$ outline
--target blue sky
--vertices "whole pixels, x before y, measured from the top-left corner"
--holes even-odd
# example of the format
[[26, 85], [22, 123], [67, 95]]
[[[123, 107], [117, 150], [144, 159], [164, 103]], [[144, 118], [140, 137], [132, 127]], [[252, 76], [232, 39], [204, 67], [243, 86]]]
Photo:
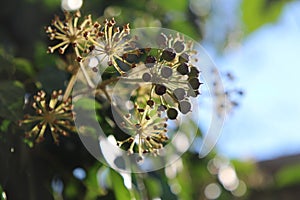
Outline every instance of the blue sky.
[[237, 78], [236, 84], [245, 89], [246, 93], [241, 102], [241, 106], [237, 109], [233, 113], [225, 124], [222, 135], [218, 142], [217, 147], [220, 153], [231, 158], [252, 159], [264, 160], [288, 154], [300, 153], [300, 91], [299, 87], [300, 75], [300, 2], [287, 5], [280, 19], [275, 23], [264, 26], [246, 38], [242, 43], [240, 48], [225, 55], [221, 58], [214, 58], [217, 65], [233, 71]]

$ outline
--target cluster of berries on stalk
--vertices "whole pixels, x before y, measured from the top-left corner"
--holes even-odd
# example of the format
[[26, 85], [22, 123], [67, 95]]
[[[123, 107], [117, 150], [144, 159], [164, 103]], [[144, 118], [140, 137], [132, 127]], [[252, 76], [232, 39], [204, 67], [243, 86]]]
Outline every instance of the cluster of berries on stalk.
[[[55, 16], [51, 25], [45, 28], [50, 40], [58, 41], [55, 45], [48, 48], [49, 54], [58, 51], [61, 55], [71, 52], [75, 54], [75, 59], [78, 63], [76, 71], [82, 73], [88, 89], [96, 89], [96, 95], [103, 96], [108, 101], [112, 101], [112, 89], [119, 81], [137, 85], [137, 89], [131, 94], [132, 108], [127, 112], [119, 112], [120, 121], [119, 125], [127, 134], [127, 139], [116, 142], [118, 146], [125, 149], [130, 153], [140, 153], [138, 154], [151, 153], [157, 155], [162, 148], [169, 142], [167, 120], [176, 120], [181, 116], [189, 113], [193, 110], [192, 99], [200, 94], [201, 82], [199, 76], [201, 71], [194, 65], [197, 61], [194, 57], [196, 53], [192, 41], [187, 41], [183, 35], [167, 35], [163, 33], [157, 34], [155, 43], [158, 48], [139, 48], [139, 38], [131, 34], [129, 24], [117, 28], [115, 19], [106, 20], [102, 23], [92, 20], [91, 15], [81, 17], [80, 11], [74, 13], [66, 12], [63, 20]], [[59, 134], [65, 136], [74, 131], [75, 127], [73, 123], [74, 112], [73, 114], [70, 95], [75, 81], [71, 78], [65, 92], [55, 90], [49, 98], [44, 91], [40, 91], [34, 96], [32, 107], [35, 111], [35, 115], [26, 115], [20, 124], [33, 124], [31, 130], [26, 133], [27, 137], [34, 138], [36, 142], [42, 141], [47, 129], [50, 131], [55, 142], [59, 141]], [[95, 84], [92, 80], [88, 71], [92, 68], [92, 72], [96, 73], [108, 67], [113, 68], [116, 73], [111, 73], [102, 82]], [[68, 48], [74, 50], [69, 52]]]

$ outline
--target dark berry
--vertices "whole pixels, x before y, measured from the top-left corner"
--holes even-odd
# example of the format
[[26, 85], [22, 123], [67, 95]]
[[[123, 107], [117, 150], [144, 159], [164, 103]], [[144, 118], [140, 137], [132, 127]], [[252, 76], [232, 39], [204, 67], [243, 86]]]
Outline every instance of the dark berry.
[[199, 71], [196, 67], [191, 67], [190, 74], [189, 72], [189, 77], [198, 77], [198, 76], [200, 72]]
[[169, 108], [167, 111], [167, 115], [169, 119], [173, 120], [177, 118], [178, 114], [178, 111], [177, 110], [173, 108]]
[[147, 101], [147, 105], [151, 107], [154, 105], [154, 101], [150, 99], [150, 100]]
[[146, 111], [142, 108], [139, 108], [138, 111], [142, 113], [142, 112]]
[[178, 74], [179, 73], [182, 75], [187, 75], [189, 72], [189, 67], [187, 63], [182, 63], [181, 65], [177, 67]]
[[147, 56], [145, 62], [146, 63], [155, 63], [156, 62], [156, 58], [155, 57], [150, 55], [151, 56]]
[[199, 89], [199, 88], [201, 84], [197, 78], [193, 78], [189, 80], [189, 85], [190, 83], [191, 88], [195, 89], [193, 90]]
[[162, 95], [166, 93], [166, 87], [163, 85], [157, 84], [155, 87], [155, 93], [158, 95]]
[[186, 53], [182, 53], [179, 57], [179, 62], [182, 63], [190, 61], [189, 60], [189, 55]]
[[170, 61], [174, 60], [174, 59], [176, 55], [175, 51], [173, 50], [175, 49], [169, 48], [165, 49], [162, 53], [162, 58], [167, 61]]
[[154, 56], [147, 56], [146, 61], [145, 59], [145, 63], [146, 67], [151, 68], [155, 65], [156, 59]]

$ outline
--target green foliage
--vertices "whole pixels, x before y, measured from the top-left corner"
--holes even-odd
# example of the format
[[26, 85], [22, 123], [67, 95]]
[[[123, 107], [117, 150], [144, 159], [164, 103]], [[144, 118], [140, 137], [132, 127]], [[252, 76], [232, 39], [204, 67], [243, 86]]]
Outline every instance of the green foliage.
[[18, 70], [23, 73], [27, 75], [28, 76], [33, 76], [34, 74], [35, 73], [31, 63], [27, 59], [21, 58], [16, 58], [13, 60], [13, 64], [16, 68], [16, 70]]
[[89, 169], [86, 179], [84, 181], [85, 186], [87, 189], [87, 191], [85, 197], [86, 200], [92, 199], [96, 199], [98, 196], [102, 196], [107, 194], [106, 186], [101, 184], [101, 181], [106, 182], [104, 181], [108, 181], [107, 178], [108, 178], [107, 174], [109, 173], [109, 168], [108, 168], [105, 166], [99, 167], [99, 165], [97, 164], [95, 165]]
[[162, 187], [162, 186], [159, 180], [156, 178], [149, 176], [148, 175], [146, 179], [145, 177], [144, 183], [145, 181], [145, 186], [147, 189], [148, 194], [149, 192], [150, 199], [153, 199], [159, 197], [163, 194]]
[[280, 15], [283, 8], [286, 4], [288, 2], [290, 2], [290, 0], [282, 0], [278, 1], [272, 0], [243, 0], [242, 3], [241, 7], [242, 11], [242, 17], [245, 27], [246, 34], [249, 34], [264, 25], [276, 21]]
[[1, 93], [0, 100], [0, 117], [11, 120], [16, 122], [22, 115], [23, 114], [19, 111], [22, 110], [24, 99], [24, 95], [25, 93], [24, 88], [22, 83], [18, 81], [1, 81], [0, 84], [0, 89]]
[[[122, 177], [120, 174], [113, 170], [110, 170], [110, 178], [112, 181], [112, 188], [114, 191], [115, 195], [115, 199], [118, 200], [131, 200], [133, 196], [132, 196], [133, 194], [125, 187], [123, 178]], [[129, 175], [130, 177], [130, 174]]]
[[295, 164], [293, 165], [287, 166], [281, 169], [277, 172], [275, 176], [276, 182], [278, 187], [285, 187], [293, 185], [300, 184], [300, 164]]

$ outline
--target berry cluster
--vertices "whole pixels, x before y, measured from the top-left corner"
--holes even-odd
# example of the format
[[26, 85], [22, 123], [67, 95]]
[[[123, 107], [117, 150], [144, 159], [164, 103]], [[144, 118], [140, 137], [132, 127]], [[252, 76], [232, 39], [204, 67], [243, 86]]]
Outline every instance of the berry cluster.
[[[132, 35], [128, 24], [117, 28], [115, 19], [106, 20], [102, 23], [92, 20], [91, 14], [81, 20], [79, 10], [74, 13], [65, 12], [65, 19], [61, 20], [56, 15], [51, 25], [45, 29], [51, 40], [60, 41], [54, 46], [48, 48], [48, 52], [53, 54], [56, 49], [61, 54], [65, 54], [67, 48], [71, 46], [79, 67], [74, 70], [82, 74], [88, 87], [86, 93], [92, 90], [96, 91], [95, 94], [105, 98], [114, 107], [112, 100], [114, 93], [113, 88], [120, 82], [136, 85], [137, 89], [132, 91], [123, 86], [122, 93], [128, 93], [134, 106], [126, 113], [120, 111], [121, 123], [114, 121], [127, 135], [126, 139], [117, 142], [118, 146], [128, 150], [130, 154], [136, 152], [141, 156], [146, 153], [158, 154], [160, 149], [168, 142], [167, 129], [167, 120], [177, 120], [180, 115], [186, 115], [192, 111], [192, 105], [191, 98], [195, 98], [200, 94], [199, 90], [201, 83], [199, 77], [200, 72], [194, 64], [198, 61], [193, 57], [196, 53], [192, 41], [186, 41], [185, 37], [179, 34], [175, 35], [166, 35], [162, 33], [157, 34], [155, 48], [138, 48], [139, 44], [144, 42]], [[34, 98], [34, 102], [32, 106], [36, 111], [36, 116], [26, 115], [22, 123], [36, 123], [26, 136], [35, 138], [37, 142], [41, 141], [47, 127], [51, 130], [54, 141], [58, 142], [58, 132], [62, 135], [68, 135], [68, 131], [73, 131], [72, 120], [73, 115], [70, 100], [70, 94], [74, 85], [76, 74], [73, 74], [65, 91], [54, 92], [48, 101], [45, 93], [41, 90]], [[91, 75], [87, 70], [91, 68], [93, 73], [103, 72], [108, 67], [113, 68], [115, 72], [108, 75], [102, 74], [103, 81], [94, 85]]]

